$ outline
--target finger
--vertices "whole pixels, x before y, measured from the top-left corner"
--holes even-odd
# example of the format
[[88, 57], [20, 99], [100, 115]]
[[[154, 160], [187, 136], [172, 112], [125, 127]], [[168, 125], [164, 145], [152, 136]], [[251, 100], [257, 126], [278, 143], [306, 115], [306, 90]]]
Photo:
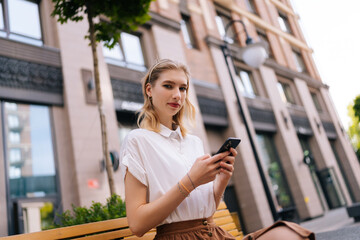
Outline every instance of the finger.
[[224, 169], [230, 172], [232, 172], [234, 169], [233, 165], [222, 161], [220, 164], [221, 169]]
[[233, 157], [234, 155], [234, 158], [237, 154], [237, 152], [234, 148], [230, 148], [230, 151]]
[[209, 154], [205, 154], [205, 155], [199, 157], [198, 160], [205, 160], [211, 157]]
[[231, 156], [229, 156], [225, 157], [223, 160], [222, 158], [222, 162], [225, 162], [233, 165], [235, 161], [235, 157]]
[[214, 163], [224, 158], [230, 154], [230, 151], [227, 151], [220, 153], [213, 156], [210, 161]]

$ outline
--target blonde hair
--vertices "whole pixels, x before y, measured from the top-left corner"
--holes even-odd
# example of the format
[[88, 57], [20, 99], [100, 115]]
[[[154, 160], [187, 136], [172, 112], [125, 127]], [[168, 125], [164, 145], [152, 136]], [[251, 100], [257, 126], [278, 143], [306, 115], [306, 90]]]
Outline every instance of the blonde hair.
[[194, 123], [195, 117], [195, 108], [192, 104], [188, 98], [188, 94], [190, 74], [188, 68], [184, 64], [168, 59], [162, 59], [153, 65], [142, 79], [142, 88], [144, 99], [144, 104], [140, 111], [140, 113], [138, 116], [137, 123], [140, 128], [143, 128], [157, 132], [160, 132], [160, 121], [158, 116], [152, 104], [151, 100], [146, 93], [146, 87], [148, 83], [153, 86], [156, 82], [162, 73], [169, 70], [181, 70], [185, 73], [187, 80], [186, 98], [183, 106], [178, 113], [173, 116], [173, 123], [179, 126], [181, 131], [182, 136], [185, 136], [188, 131], [184, 125], [183, 119], [185, 115], [190, 122], [190, 123]]

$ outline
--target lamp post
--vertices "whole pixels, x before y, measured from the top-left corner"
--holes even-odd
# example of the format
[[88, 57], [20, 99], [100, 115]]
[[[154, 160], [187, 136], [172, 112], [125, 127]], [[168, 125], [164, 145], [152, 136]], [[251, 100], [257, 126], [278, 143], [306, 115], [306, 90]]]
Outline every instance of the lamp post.
[[[223, 45], [221, 45], [221, 49], [225, 59], [226, 64], [235, 93], [237, 101], [239, 107], [240, 115], [245, 126], [246, 130], [250, 143], [260, 175], [264, 188], [266, 195], [272, 214], [273, 218], [275, 221], [279, 219], [279, 215], [274, 204], [270, 190], [265, 177], [257, 151], [255, 147], [254, 141], [252, 136], [245, 116], [243, 110], [237, 87], [233, 75], [230, 65], [235, 69], [232, 56], [231, 51], [228, 47], [228, 43], [224, 37]], [[235, 23], [238, 22], [242, 24], [244, 31], [246, 35], [246, 47], [241, 49], [240, 57], [243, 59], [246, 64], [254, 68], [258, 68], [262, 65], [266, 58], [266, 51], [263, 43], [253, 43], [252, 39], [249, 35], [246, 28], [245, 23], [241, 20], [231, 20], [225, 27], [225, 37], [229, 27]]]

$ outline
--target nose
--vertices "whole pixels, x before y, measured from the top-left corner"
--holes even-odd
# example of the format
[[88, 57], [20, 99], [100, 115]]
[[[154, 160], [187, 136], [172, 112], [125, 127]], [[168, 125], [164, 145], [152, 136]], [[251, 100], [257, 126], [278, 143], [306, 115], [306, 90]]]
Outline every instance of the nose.
[[180, 90], [175, 88], [173, 92], [173, 98], [177, 100], [179, 100], [181, 96]]

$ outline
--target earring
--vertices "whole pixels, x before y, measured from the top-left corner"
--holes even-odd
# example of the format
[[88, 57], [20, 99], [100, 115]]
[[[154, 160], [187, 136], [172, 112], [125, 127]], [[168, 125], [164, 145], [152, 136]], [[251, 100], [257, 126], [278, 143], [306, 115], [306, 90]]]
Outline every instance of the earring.
[[148, 97], [152, 105], [152, 97], [150, 96]]

